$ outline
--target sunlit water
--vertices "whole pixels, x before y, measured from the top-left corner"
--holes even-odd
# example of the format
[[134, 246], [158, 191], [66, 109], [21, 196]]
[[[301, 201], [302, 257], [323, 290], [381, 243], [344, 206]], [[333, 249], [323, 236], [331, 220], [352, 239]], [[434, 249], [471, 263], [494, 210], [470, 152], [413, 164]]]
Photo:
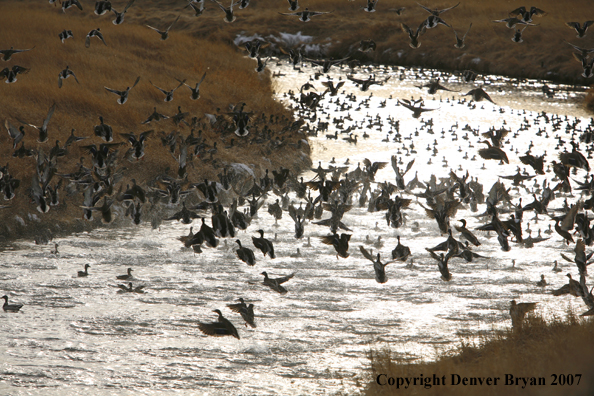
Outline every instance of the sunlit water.
[[[251, 268], [236, 258], [234, 238], [199, 255], [183, 247], [177, 238], [188, 233], [189, 226], [165, 221], [159, 230], [152, 230], [149, 223], [118, 229], [103, 229], [58, 239], [59, 255], [51, 255], [49, 246], [37, 246], [29, 241], [18, 241], [4, 248], [0, 265], [0, 292], [8, 294], [12, 302], [25, 304], [20, 314], [0, 313], [0, 394], [166, 394], [175, 390], [183, 394], [309, 394], [356, 393], [352, 377], [363, 375], [369, 349], [387, 346], [404, 358], [433, 359], [437, 350], [454, 347], [463, 338], [510, 326], [509, 301], [538, 302], [538, 310], [545, 315], [561, 315], [571, 306], [584, 311], [583, 302], [570, 296], [553, 297], [550, 291], [565, 284], [567, 271], [577, 276], [575, 265], [561, 261], [563, 272], [552, 273], [553, 260], [560, 260], [560, 251], [573, 257], [572, 246], [564, 246], [558, 234], [530, 249], [511, 242], [512, 251], [502, 252], [495, 238], [476, 231], [483, 245], [473, 250], [490, 258], [468, 263], [458, 259], [450, 261], [451, 282], [442, 282], [436, 264], [424, 249], [444, 240], [434, 222], [415, 201], [407, 211], [407, 224], [397, 229], [387, 228], [383, 212], [370, 212], [356, 205], [342, 220], [353, 230], [348, 259], [338, 259], [332, 247], [322, 244], [319, 237], [329, 234], [326, 227], [307, 223], [305, 233], [312, 241], [294, 239], [294, 224], [286, 212], [276, 226], [265, 205], [248, 230], [238, 235], [245, 246], [253, 247], [251, 239], [261, 227], [275, 244], [277, 259], [264, 258], [256, 251], [257, 265]], [[327, 140], [325, 135], [334, 133], [332, 122], [328, 131], [311, 138], [314, 163], [326, 167], [333, 156], [338, 166], [349, 160], [352, 168], [365, 158], [389, 162], [392, 155], [402, 158], [404, 166], [415, 157], [415, 164], [405, 178], [408, 183], [417, 171], [420, 180], [428, 180], [431, 174], [446, 178], [452, 168], [460, 177], [467, 171], [485, 185], [485, 194], [500, 175], [513, 175], [531, 141], [535, 155], [547, 151], [546, 164], [554, 159], [556, 135], [570, 141], [564, 114], [571, 124], [578, 115], [577, 130], [585, 129], [590, 120], [574, 107], [581, 95], [562, 89], [553, 99], [543, 98], [538, 82], [527, 83], [518, 91], [510, 81], [500, 79], [487, 82], [486, 89], [497, 104], [479, 102], [474, 110], [457, 101], [461, 93], [441, 92], [442, 101], [415, 87], [428, 81], [428, 77], [416, 80], [413, 70], [373, 70], [382, 78], [393, 75], [389, 83], [362, 93], [349, 82], [342, 88], [358, 96], [351, 110], [340, 111], [328, 100], [345, 102], [344, 95], [326, 96], [321, 105], [330, 116], [318, 111], [319, 120], [326, 121], [350, 114], [354, 122], [365, 120], [366, 128], [357, 128], [358, 145], [339, 140]], [[399, 235], [413, 253], [414, 268], [398, 262], [387, 266], [388, 283], [376, 283], [372, 264], [360, 255], [359, 246], [378, 251], [372, 242], [382, 236], [380, 251], [387, 261]], [[504, 145], [511, 164], [498, 166], [498, 161], [483, 161], [477, 154], [479, 137], [463, 129], [467, 125], [484, 133], [490, 126], [511, 128], [510, 141]], [[197, 329], [197, 321], [215, 321], [217, 308], [236, 325], [242, 339], [206, 337]], [[283, 77], [277, 79], [278, 98], [293, 106], [281, 93], [289, 89], [297, 91], [315, 70], [307, 68], [303, 74], [282, 66]], [[240, 317], [225, 307], [240, 297], [255, 304], [257, 329], [245, 327]], [[124, 274], [128, 266], [134, 268], [134, 285], [145, 285], [146, 294], [118, 294], [116, 275]], [[424, 96], [427, 108], [440, 108], [416, 120], [395, 99]], [[289, 292], [281, 296], [261, 284], [263, 270], [276, 277], [295, 272], [295, 277], [285, 284]], [[524, 228], [545, 231], [551, 222], [541, 215], [537, 223], [531, 211], [524, 215]], [[483, 223], [467, 208], [460, 208], [455, 219], [467, 218], [470, 230]], [[442, 83], [463, 93], [472, 88], [455, 77], [442, 76]], [[395, 131], [390, 132], [387, 116], [400, 120], [401, 143], [393, 142]], [[550, 116], [561, 114], [557, 127], [534, 117], [544, 108]], [[376, 175], [376, 181], [395, 181], [390, 163]], [[523, 195], [525, 204], [533, 200], [524, 188], [511, 190], [514, 200]], [[91, 267], [87, 278], [75, 277], [87, 262]], [[346, 77], [346, 70], [329, 73], [335, 82]], [[369, 118], [378, 115], [383, 125], [367, 127]], [[436, 140], [438, 152], [435, 157], [425, 148]], [[562, 207], [563, 196], [550, 203], [549, 209]], [[551, 286], [535, 286], [543, 273]], [[354, 110], [372, 92], [368, 107]], [[433, 117], [433, 135], [422, 124]], [[325, 75], [313, 85], [321, 92]], [[548, 173], [535, 179], [539, 183], [554, 176]], [[515, 137], [525, 118], [530, 124]], [[540, 127], [546, 130], [541, 137], [534, 136]], [[572, 177], [583, 181], [584, 171]], [[303, 257], [292, 257], [299, 247]]]

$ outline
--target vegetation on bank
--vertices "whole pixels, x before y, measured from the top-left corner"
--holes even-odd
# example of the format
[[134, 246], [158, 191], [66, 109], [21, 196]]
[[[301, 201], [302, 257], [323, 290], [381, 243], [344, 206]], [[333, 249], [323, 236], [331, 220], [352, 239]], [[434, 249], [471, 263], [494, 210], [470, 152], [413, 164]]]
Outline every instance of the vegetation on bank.
[[[494, 2], [489, 0], [462, 1], [459, 6], [442, 14], [442, 18], [462, 36], [472, 22], [472, 27], [466, 38], [464, 49], [454, 48], [456, 42], [453, 30], [443, 25], [428, 30], [420, 38], [421, 46], [416, 49], [410, 47], [408, 37], [401, 28], [401, 22], [415, 29], [430, 15], [413, 0], [383, 0], [377, 4], [376, 12], [370, 13], [363, 10], [365, 0], [312, 0], [300, 3], [300, 12], [307, 7], [311, 10], [333, 12], [329, 14], [316, 16], [306, 23], [299, 21], [297, 16], [285, 16], [278, 13], [288, 13], [288, 2], [279, 0], [252, 0], [246, 9], [234, 8], [235, 22], [226, 24], [223, 20], [224, 14], [216, 4], [207, 0], [203, 14], [196, 17], [190, 8], [183, 9], [187, 0], [164, 1], [144, 1], [141, 7], [134, 4], [127, 17], [139, 23], [166, 25], [181, 13], [181, 20], [171, 29], [189, 31], [196, 37], [233, 43], [239, 35], [250, 37], [256, 35], [273, 44], [262, 53], [278, 52], [279, 47], [287, 48], [293, 45], [280, 37], [280, 33], [301, 34], [313, 37], [310, 48], [321, 48], [322, 55], [337, 58], [349, 56], [362, 62], [427, 67], [451, 70], [471, 69], [478, 72], [527, 78], [545, 79], [572, 84], [587, 85], [592, 83], [592, 79], [583, 78], [581, 64], [572, 57], [573, 50], [566, 41], [583, 48], [594, 48], [594, 32], [588, 31], [584, 38], [577, 38], [575, 30], [566, 26], [566, 22], [578, 21], [582, 23], [592, 17], [587, 12], [593, 8], [590, 0], [574, 0], [569, 3], [552, 0], [539, 0], [534, 5], [548, 13], [542, 17], [533, 17], [534, 26], [529, 26], [523, 32], [523, 43], [511, 42], [515, 30], [492, 21], [507, 18], [509, 13], [522, 4], [511, 0]], [[356, 51], [360, 40], [374, 39], [378, 47], [375, 51], [366, 53]], [[444, 9], [455, 5], [457, 1], [419, 1], [431, 9]], [[399, 16], [394, 10], [401, 7], [405, 8]], [[223, 1], [225, 7], [231, 2]]]
[[[547, 320], [537, 316], [529, 317], [520, 330], [509, 330], [488, 335], [475, 342], [463, 342], [457, 350], [438, 357], [435, 362], [411, 363], [401, 360], [388, 349], [370, 351], [371, 369], [365, 383], [364, 394], [369, 395], [475, 395], [536, 395], [540, 396], [567, 395], [594, 395], [594, 323], [589, 317], [581, 318], [569, 311], [566, 318], [555, 318]], [[381, 373], [380, 383], [384, 383], [390, 378], [397, 378], [432, 377], [434, 373], [439, 377], [446, 376], [446, 385], [433, 386], [428, 389], [423, 386], [411, 386], [407, 389], [386, 385], [378, 385], [376, 380]], [[516, 385], [505, 385], [506, 374], [527, 378], [535, 377], [537, 382], [543, 376], [545, 385], [530, 386], [530, 378], [525, 388], [522, 380]], [[487, 378], [501, 377], [496, 385], [470, 385], [470, 378]], [[468, 385], [452, 385], [452, 380], [461, 381], [463, 377], [468, 378]], [[581, 374], [578, 385], [577, 374]], [[453, 379], [452, 374], [460, 376]]]
[[[59, 7], [21, 2], [3, 2], [0, 23], [3, 33], [0, 39], [0, 48], [34, 49], [13, 55], [2, 67], [12, 68], [15, 64], [30, 70], [18, 75], [15, 83], [0, 83], [0, 118], [4, 131], [0, 136], [0, 155], [2, 166], [8, 165], [9, 175], [21, 181], [15, 199], [2, 202], [10, 208], [0, 209], [0, 235], [10, 238], [38, 232], [48, 226], [51, 231], [84, 229], [100, 224], [98, 212], [91, 224], [82, 220], [83, 186], [78, 190], [60, 191], [60, 205], [40, 214], [27, 195], [36, 169], [36, 157], [14, 158], [13, 142], [3, 125], [8, 121], [17, 128], [23, 125], [18, 120], [41, 126], [53, 103], [57, 106], [48, 126], [49, 140], [39, 144], [37, 129], [25, 126], [24, 146], [38, 154], [40, 150], [48, 157], [57, 140], [62, 148], [74, 129], [74, 135], [88, 138], [68, 147], [66, 156], [57, 158], [57, 170], [49, 184], [56, 185], [61, 175], [76, 172], [81, 156], [85, 167], [92, 167], [90, 154], [80, 146], [106, 143], [93, 133], [100, 116], [113, 128], [113, 143], [119, 143], [116, 168], [122, 172], [114, 190], [131, 185], [132, 177], [142, 186], [150, 185], [158, 175], [177, 176], [180, 141], [192, 133], [203, 143], [199, 153], [194, 157], [195, 146], [190, 146], [186, 181], [197, 183], [205, 179], [216, 180], [224, 168], [234, 163], [246, 164], [260, 178], [266, 169], [290, 168], [296, 173], [310, 164], [308, 144], [302, 144], [303, 135], [291, 128], [292, 114], [273, 98], [273, 89], [269, 72], [257, 73], [255, 61], [247, 58], [228, 45], [194, 37], [175, 29], [164, 42], [155, 31], [126, 21], [121, 25], [112, 25], [113, 14], [97, 17], [87, 2], [81, 12], [74, 6], [64, 14]], [[250, 133], [247, 137], [235, 136], [233, 122], [219, 116], [229, 112], [229, 104], [246, 103], [244, 112], [253, 112]], [[126, 160], [124, 155], [131, 147], [122, 133], [138, 134], [153, 129], [146, 142], [146, 155], [140, 160]], [[205, 72], [206, 76], [200, 88], [200, 98], [192, 101], [188, 87], [182, 86], [175, 91], [172, 102], [164, 102], [165, 97], [152, 83], [167, 90], [174, 89], [182, 79], [193, 88]], [[189, 126], [182, 122], [177, 125], [170, 119], [141, 125], [155, 109], [171, 118], [181, 107]], [[130, 92], [128, 101], [122, 105], [117, 103], [118, 96], [107, 91], [104, 86], [121, 91], [133, 85], [138, 76], [141, 80]], [[163, 145], [160, 138], [176, 131], [178, 145], [173, 155]], [[99, 27], [107, 44], [92, 36], [89, 48], [85, 48], [85, 38], [88, 32]], [[58, 74], [68, 66], [75, 74], [79, 83], [73, 77], [63, 80], [62, 88], [58, 88]], [[57, 35], [65, 29], [72, 30], [74, 37], [61, 42]], [[205, 113], [217, 115], [221, 119], [214, 125], [207, 121]]]

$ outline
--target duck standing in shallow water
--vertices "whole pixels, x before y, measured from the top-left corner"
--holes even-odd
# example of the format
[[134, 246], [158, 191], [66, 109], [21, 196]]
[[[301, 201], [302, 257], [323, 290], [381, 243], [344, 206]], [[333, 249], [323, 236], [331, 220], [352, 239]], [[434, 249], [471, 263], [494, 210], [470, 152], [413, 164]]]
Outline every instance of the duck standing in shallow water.
[[8, 304], [8, 296], [5, 295], [2, 297], [5, 301], [3, 305], [3, 310], [6, 312], [17, 312], [21, 309], [23, 305], [21, 304]]

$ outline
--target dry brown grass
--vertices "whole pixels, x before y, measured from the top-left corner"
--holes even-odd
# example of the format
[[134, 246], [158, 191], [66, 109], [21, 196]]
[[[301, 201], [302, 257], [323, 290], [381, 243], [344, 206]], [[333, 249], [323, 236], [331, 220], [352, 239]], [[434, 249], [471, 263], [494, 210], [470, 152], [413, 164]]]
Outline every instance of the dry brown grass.
[[[456, 50], [453, 30], [443, 26], [429, 30], [421, 38], [421, 48], [410, 49], [408, 38], [399, 26], [403, 22], [415, 29], [429, 14], [412, 0], [391, 1], [385, 0], [378, 3], [377, 12], [369, 13], [360, 10], [365, 1], [321, 0], [301, 1], [301, 10], [308, 6], [310, 10], [333, 11], [332, 14], [317, 16], [307, 23], [300, 22], [296, 16], [281, 16], [278, 12], [289, 12], [287, 2], [282, 0], [253, 0], [246, 10], [234, 10], [238, 20], [230, 24], [223, 22], [223, 13], [214, 3], [206, 1], [206, 10], [202, 16], [195, 18], [188, 9], [184, 10], [185, 0], [167, 1], [146, 1], [142, 7], [134, 6], [130, 9], [129, 21], [140, 23], [161, 23], [165, 25], [181, 13], [180, 25], [173, 28], [188, 31], [197, 37], [231, 42], [240, 34], [278, 37], [280, 32], [294, 33], [301, 32], [315, 37], [314, 43], [332, 43], [327, 55], [339, 58], [348, 54], [364, 62], [431, 67], [453, 70], [473, 69], [480, 72], [522, 77], [548, 79], [561, 82], [584, 84], [592, 82], [581, 77], [581, 65], [572, 58], [572, 49], [566, 44], [565, 40], [585, 48], [594, 48], [594, 31], [582, 39], [576, 38], [576, 32], [564, 24], [569, 21], [583, 21], [589, 18], [588, 13], [592, 8], [591, 0], [573, 0], [569, 3], [552, 0], [540, 0], [533, 4], [549, 13], [545, 17], [533, 19], [539, 26], [526, 28], [524, 42], [517, 44], [510, 41], [514, 31], [492, 20], [507, 18], [509, 12], [520, 5], [517, 1], [500, 1], [480, 0], [463, 2], [456, 8], [443, 14], [443, 18], [462, 35], [472, 21], [473, 25], [467, 37], [465, 48]], [[361, 39], [372, 39], [378, 44], [375, 52], [364, 54], [354, 51]], [[454, 5], [456, 1], [440, 1], [421, 2], [432, 8], [444, 8]], [[407, 7], [401, 17], [388, 9], [397, 7]]]
[[[178, 108], [200, 118], [206, 113], [225, 112], [230, 103], [246, 102], [246, 111], [291, 119], [291, 113], [272, 98], [272, 83], [268, 72], [259, 74], [254, 71], [255, 61], [245, 58], [227, 44], [195, 38], [176, 30], [166, 41], [161, 41], [157, 33], [147, 28], [126, 22], [118, 27], [111, 24], [112, 15], [101, 18], [89, 15], [93, 11], [88, 5], [84, 12], [70, 8], [65, 15], [57, 8], [18, 2], [3, 2], [0, 23], [3, 32], [0, 38], [0, 48], [36, 48], [31, 51], [15, 55], [1, 67], [19, 65], [30, 69], [29, 73], [18, 76], [18, 81], [12, 84], [0, 84], [0, 121], [9, 120], [18, 127], [17, 118], [40, 125], [53, 102], [58, 105], [49, 125], [49, 142], [42, 144], [37, 143], [37, 130], [27, 127], [24, 141], [27, 148], [42, 149], [47, 155], [58, 138], [63, 146], [73, 128], [78, 136], [88, 136], [87, 140], [70, 147], [68, 155], [58, 160], [58, 173], [71, 173], [81, 156], [89, 157], [78, 145], [103, 143], [101, 139], [93, 135], [93, 126], [98, 124], [100, 115], [114, 128], [114, 142], [125, 141], [118, 133], [139, 133], [152, 128], [156, 132], [148, 139], [145, 159], [133, 164], [121, 158], [130, 145], [121, 146], [119, 164], [126, 168], [122, 183], [128, 183], [133, 176], [142, 184], [171, 167], [173, 176], [178, 163], [162, 146], [158, 136], [161, 131], [168, 133], [175, 129], [183, 136], [188, 136], [191, 130], [185, 126], [176, 127], [170, 120], [141, 125], [156, 105], [158, 112], [172, 116]], [[188, 179], [193, 182], [216, 177], [225, 164], [236, 162], [254, 165], [256, 173], [264, 172], [264, 168], [276, 169], [281, 165], [298, 170], [307, 164], [296, 150], [274, 150], [267, 144], [249, 144], [253, 134], [242, 140], [227, 130], [221, 133], [203, 124], [202, 135], [211, 147], [217, 141], [219, 150], [212, 162], [196, 159], [188, 167]], [[49, 223], [60, 221], [71, 223], [73, 218], [81, 218], [82, 196], [68, 197], [67, 204], [40, 215], [25, 195], [35, 168], [34, 157], [20, 159], [12, 157], [12, 141], [5, 131], [0, 136], [0, 163], [9, 165], [10, 174], [22, 181], [10, 210], [0, 211], [1, 221], [4, 226], [0, 233], [9, 238], [23, 231], [14, 220], [15, 213], [28, 222], [28, 213], [33, 212]], [[189, 88], [181, 87], [175, 93], [173, 101], [165, 103], [163, 94], [148, 82], [166, 89], [173, 89], [179, 83], [173, 78], [184, 79], [193, 87], [206, 70], [207, 76], [201, 87], [201, 97], [196, 101], [191, 100]], [[116, 104], [117, 96], [104, 90], [104, 86], [120, 90], [132, 85], [138, 75], [141, 79], [124, 105]], [[103, 32], [107, 46], [92, 37], [90, 49], [84, 47], [85, 35], [98, 26]], [[75, 72], [80, 84], [69, 77], [58, 90], [58, 74], [67, 64]], [[287, 134], [275, 135], [284, 125], [270, 125], [272, 138], [281, 137], [287, 145], [303, 137]], [[64, 29], [71, 29], [75, 36], [62, 44], [57, 35]], [[234, 136], [236, 143], [230, 150], [224, 148]], [[304, 146], [304, 153], [309, 157], [309, 150]], [[162, 23], [156, 20], [154, 24], [160, 27]]]
[[[507, 331], [483, 338], [475, 342], [463, 342], [457, 351], [441, 356], [435, 362], [412, 364], [400, 361], [388, 349], [370, 352], [371, 368], [365, 391], [365, 395], [503, 395], [590, 395], [594, 394], [594, 326], [593, 320], [578, 318], [571, 312], [563, 319], [545, 320], [539, 317], [531, 317], [520, 331]], [[428, 390], [419, 385], [397, 390], [395, 386], [378, 386], [375, 381], [379, 374], [385, 374], [389, 377], [429, 377], [435, 374], [439, 377], [446, 375], [446, 386], [435, 386]], [[451, 385], [451, 374], [457, 374], [463, 377], [501, 377], [498, 386], [475, 386]], [[527, 386], [525, 390], [520, 386], [505, 386], [505, 374], [511, 374], [516, 377], [545, 377], [545, 386]], [[552, 385], [553, 375], [582, 374], [579, 385]]]

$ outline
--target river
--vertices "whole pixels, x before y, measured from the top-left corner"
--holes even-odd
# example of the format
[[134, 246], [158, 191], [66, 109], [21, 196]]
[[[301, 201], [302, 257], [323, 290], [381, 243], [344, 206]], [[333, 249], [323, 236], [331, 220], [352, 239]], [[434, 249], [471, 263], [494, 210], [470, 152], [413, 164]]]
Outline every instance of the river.
[[[18, 314], [0, 312], [0, 394], [21, 395], [205, 394], [212, 395], [314, 394], [357, 393], [355, 379], [363, 376], [369, 350], [386, 346], [403, 359], [433, 359], [438, 351], [455, 347], [462, 340], [510, 326], [509, 301], [537, 302], [540, 314], [562, 316], [571, 306], [579, 313], [586, 309], [581, 301], [571, 296], [553, 297], [550, 291], [565, 285], [567, 271], [577, 276], [576, 266], [560, 259], [560, 251], [573, 258], [573, 246], [565, 246], [558, 235], [544, 233], [552, 222], [543, 214], [535, 221], [533, 212], [525, 212], [523, 227], [551, 238], [528, 248], [511, 242], [511, 251], [503, 252], [493, 234], [475, 231], [482, 244], [473, 251], [487, 257], [468, 264], [459, 259], [450, 262], [451, 282], [442, 281], [435, 262], [424, 249], [446, 240], [412, 194], [400, 194], [413, 199], [405, 225], [399, 228], [386, 227], [385, 212], [369, 212], [355, 204], [342, 221], [353, 230], [348, 258], [338, 258], [332, 247], [322, 244], [319, 238], [328, 234], [328, 227], [306, 223], [304, 239], [295, 239], [293, 222], [286, 211], [276, 225], [265, 204], [248, 229], [237, 234], [244, 246], [253, 247], [251, 239], [261, 227], [274, 244], [277, 257], [273, 260], [256, 251], [257, 264], [251, 268], [236, 258], [234, 237], [199, 254], [183, 247], [178, 238], [188, 233], [190, 226], [168, 220], [155, 230], [147, 220], [137, 227], [106, 228], [56, 239], [43, 247], [21, 239], [2, 247], [0, 266], [0, 292], [8, 295], [12, 303], [25, 304]], [[372, 86], [368, 92], [360, 92], [349, 80], [342, 89], [357, 98], [350, 103], [343, 94], [323, 98], [318, 119], [331, 122], [328, 131], [310, 138], [314, 164], [327, 167], [333, 158], [337, 167], [349, 160], [351, 170], [366, 158], [389, 163], [377, 173], [376, 182], [395, 180], [390, 162], [392, 154], [402, 159], [401, 169], [414, 158], [415, 162], [405, 179], [447, 178], [451, 168], [460, 177], [467, 171], [485, 186], [485, 195], [500, 175], [513, 175], [532, 141], [534, 154], [547, 153], [545, 168], [554, 159], [559, 135], [570, 151], [568, 125], [576, 124], [577, 136], [591, 121], [577, 106], [584, 94], [570, 87], [548, 85], [557, 91], [553, 99], [543, 96], [540, 82], [519, 82], [497, 77], [479, 77], [475, 85], [460, 82], [460, 77], [415, 69], [381, 68], [356, 70], [359, 79], [375, 73], [378, 80], [391, 77], [383, 86]], [[387, 261], [399, 235], [412, 252], [413, 266], [399, 262], [386, 266], [387, 283], [376, 283], [372, 264], [360, 254], [359, 245], [376, 252], [378, 235], [382, 257]], [[477, 150], [485, 146], [470, 130], [485, 132], [492, 126], [512, 130], [504, 147], [511, 162], [505, 165], [478, 157]], [[296, 92], [316, 70], [306, 66], [301, 74], [285, 66], [271, 66], [285, 75], [274, 79], [279, 100], [292, 104], [283, 94], [290, 89]], [[198, 322], [213, 322], [217, 308], [237, 326], [241, 339], [205, 337], [197, 327]], [[350, 116], [343, 127], [356, 123], [357, 145], [341, 140], [328, 140], [325, 135], [334, 133], [333, 118]], [[226, 308], [240, 297], [255, 305], [256, 329], [245, 327], [239, 315]], [[282, 296], [262, 285], [262, 270], [275, 277], [296, 273], [285, 285], [288, 293]], [[129, 267], [133, 268], [134, 285], [144, 285], [145, 294], [118, 293], [119, 276]], [[462, 94], [482, 83], [497, 106], [482, 100], [472, 110]], [[424, 97], [425, 107], [436, 109], [416, 119], [396, 99]], [[431, 77], [441, 77], [441, 83], [456, 91], [430, 95], [415, 86], [427, 83]], [[471, 212], [468, 206], [459, 209], [454, 219], [466, 218], [470, 230], [485, 222], [475, 216], [486, 208], [479, 204], [479, 213]], [[524, 187], [510, 190], [514, 202], [522, 196], [526, 205], [533, 197]], [[548, 206], [552, 215], [566, 197], [570, 204], [580, 197], [560, 195]], [[399, 120], [400, 142], [394, 142], [387, 117]], [[553, 178], [551, 172], [524, 183], [531, 188]], [[335, 83], [350, 72], [333, 67], [329, 75]], [[90, 264], [89, 277], [76, 277], [85, 264]], [[353, 106], [342, 111], [335, 105], [336, 98]], [[558, 260], [564, 271], [552, 273], [553, 261]], [[535, 286], [543, 273], [550, 286]], [[324, 76], [311, 82], [319, 93]], [[586, 173], [581, 170], [572, 178], [582, 181]], [[59, 245], [59, 254], [52, 254], [53, 241]], [[369, 95], [368, 106], [355, 110]], [[313, 178], [314, 172], [305, 172], [304, 179]], [[545, 110], [550, 122], [538, 114]], [[293, 257], [299, 247], [301, 257]], [[431, 118], [433, 127], [424, 126]]]

